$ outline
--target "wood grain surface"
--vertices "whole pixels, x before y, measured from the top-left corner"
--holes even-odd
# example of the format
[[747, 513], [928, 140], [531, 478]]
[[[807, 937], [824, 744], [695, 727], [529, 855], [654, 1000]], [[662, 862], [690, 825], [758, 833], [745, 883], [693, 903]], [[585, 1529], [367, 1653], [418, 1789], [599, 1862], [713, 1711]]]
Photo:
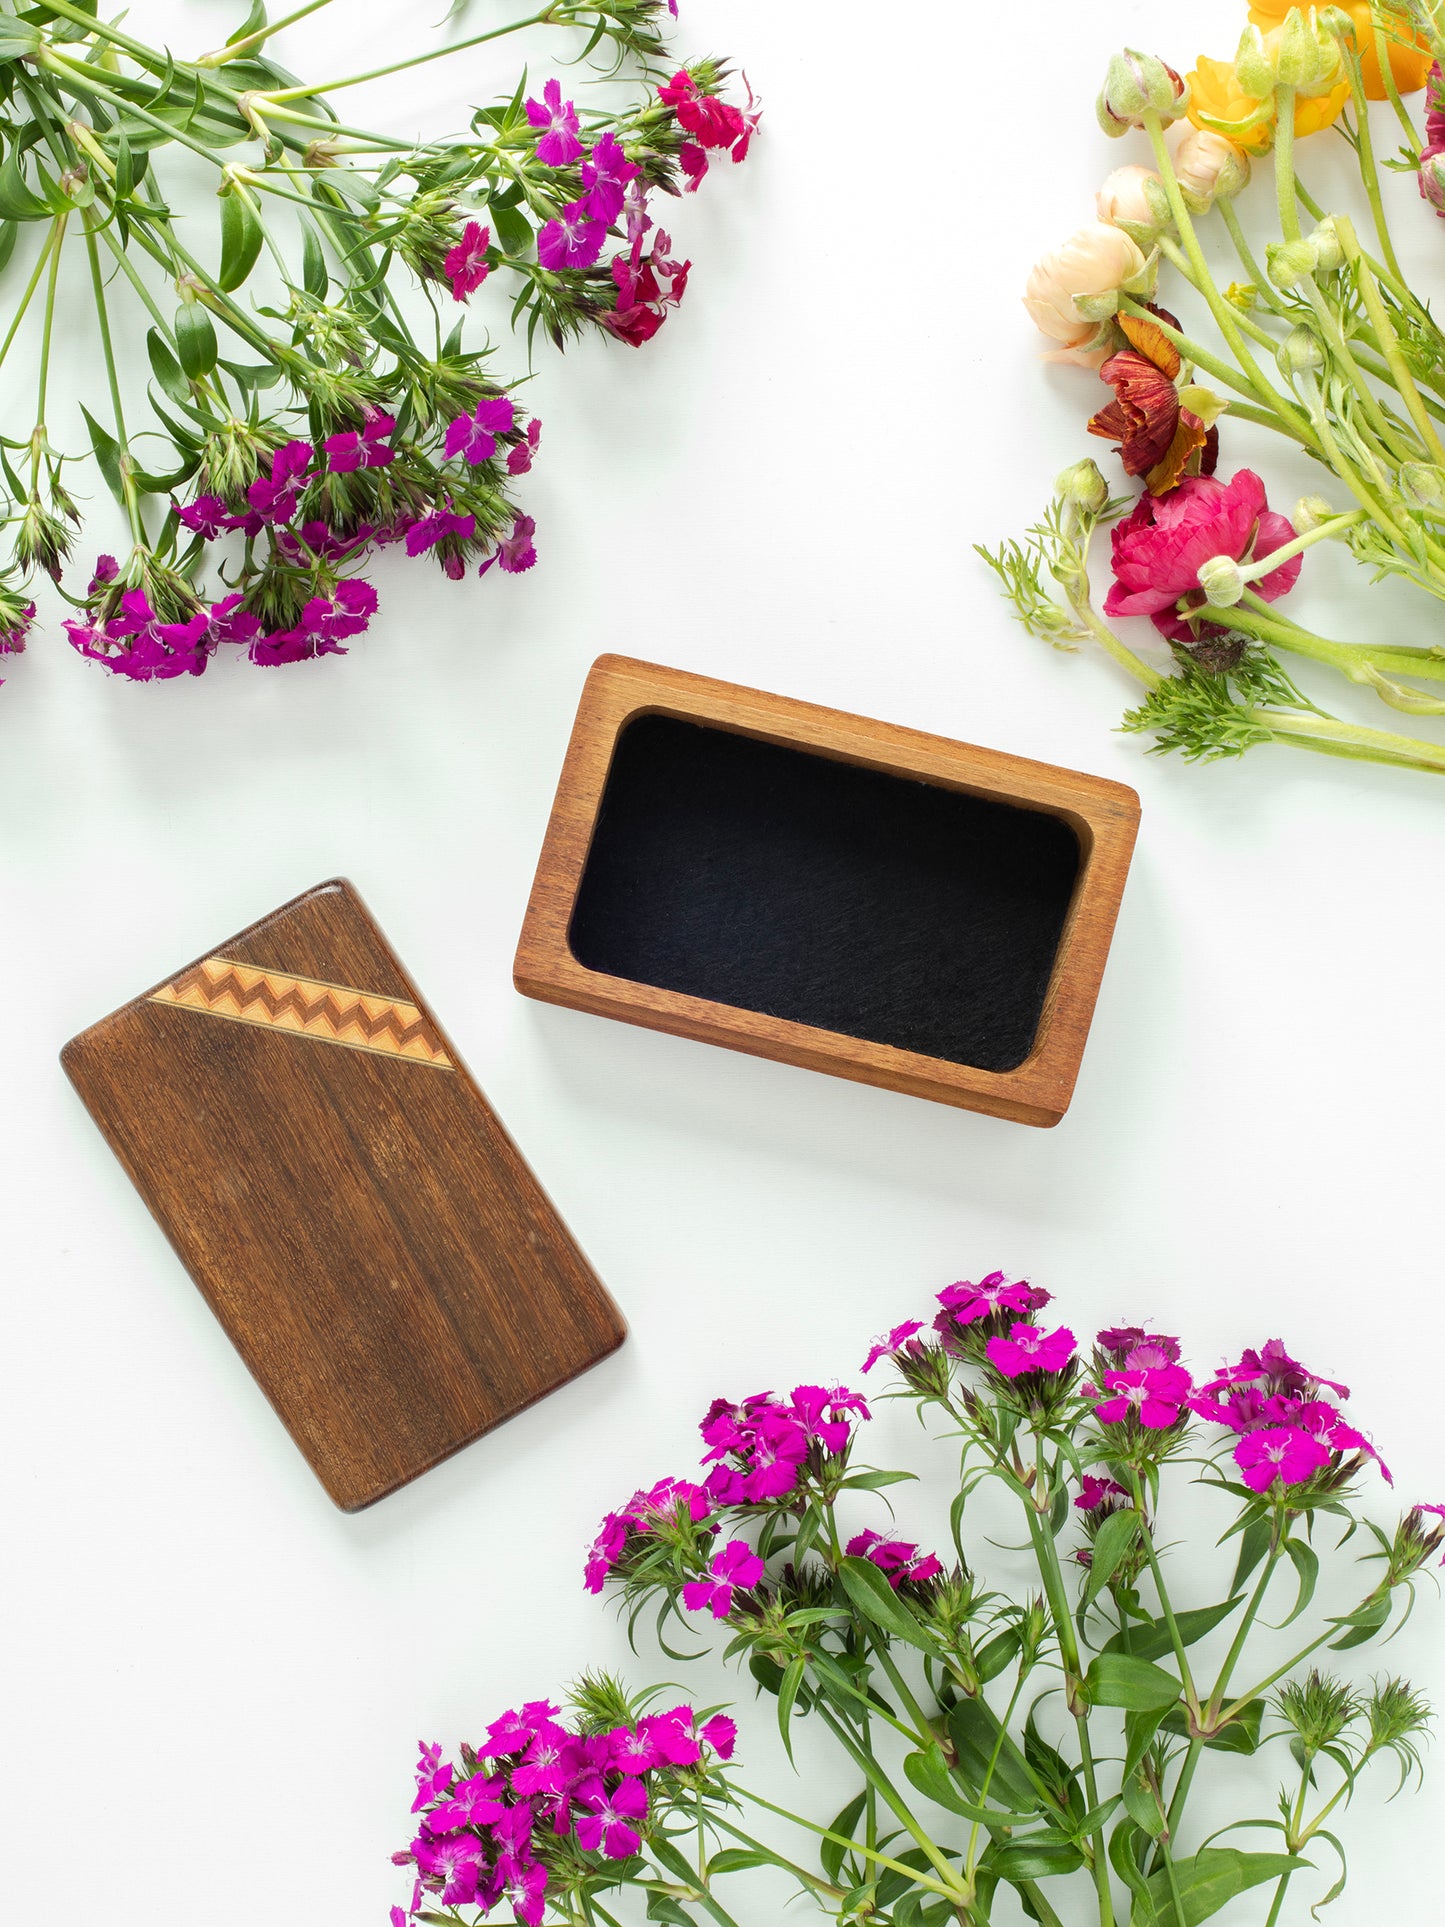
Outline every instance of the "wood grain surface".
[[[603, 655], [589, 673], [566, 756], [516, 955], [513, 981], [528, 996], [1039, 1127], [1059, 1123], [1073, 1095], [1141, 814], [1135, 791], [1109, 780], [628, 658]], [[1032, 1049], [1022, 1063], [1006, 1072], [985, 1070], [585, 968], [568, 938], [618, 738], [630, 721], [649, 714], [694, 721], [876, 770], [1053, 815], [1071, 827], [1079, 842], [1079, 865]]]
[[77, 1091], [271, 1403], [335, 1502], [348, 1512], [371, 1504], [612, 1353], [625, 1337], [624, 1321], [350, 884], [338, 878], [303, 894], [69, 1042], [61, 1059]]

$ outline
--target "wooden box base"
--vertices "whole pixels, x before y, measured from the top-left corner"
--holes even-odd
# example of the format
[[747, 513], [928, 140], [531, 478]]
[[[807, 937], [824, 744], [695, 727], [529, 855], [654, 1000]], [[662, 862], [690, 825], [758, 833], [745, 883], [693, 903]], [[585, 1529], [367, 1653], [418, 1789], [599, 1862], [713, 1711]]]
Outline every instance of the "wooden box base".
[[593, 667], [584, 690], [517, 951], [514, 982], [530, 996], [1033, 1125], [1057, 1124], [1071, 1099], [1139, 821], [1136, 793], [1114, 782], [629, 659], [603, 656]]

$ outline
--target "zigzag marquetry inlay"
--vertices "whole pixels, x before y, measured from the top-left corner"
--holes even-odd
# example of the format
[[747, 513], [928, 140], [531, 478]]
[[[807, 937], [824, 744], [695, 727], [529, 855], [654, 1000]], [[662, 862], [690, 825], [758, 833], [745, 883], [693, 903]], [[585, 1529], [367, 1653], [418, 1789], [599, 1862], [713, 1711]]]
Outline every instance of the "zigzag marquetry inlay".
[[318, 1041], [389, 1055], [444, 1069], [454, 1068], [438, 1034], [417, 1005], [213, 956], [194, 966], [150, 996], [153, 1001], [239, 1022], [286, 1031]]

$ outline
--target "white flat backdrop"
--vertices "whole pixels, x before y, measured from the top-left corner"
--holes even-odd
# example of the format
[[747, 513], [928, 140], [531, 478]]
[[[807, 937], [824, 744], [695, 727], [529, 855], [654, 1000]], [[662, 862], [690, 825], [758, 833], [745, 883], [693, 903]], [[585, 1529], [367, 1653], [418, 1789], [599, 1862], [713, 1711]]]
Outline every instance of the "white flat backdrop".
[[[1048, 1283], [1076, 1329], [1152, 1313], [1202, 1365], [1279, 1332], [1320, 1369], [1347, 1377], [1408, 1498], [1445, 1498], [1437, 1419], [1441, 792], [1423, 778], [1261, 750], [1240, 765], [1191, 770], [1111, 731], [1128, 693], [1105, 664], [1056, 655], [1014, 630], [969, 546], [1031, 520], [1100, 392], [1082, 375], [1042, 370], [1016, 297], [1033, 255], [1088, 216], [1095, 180], [1131, 153], [1095, 133], [1091, 100], [1111, 44], [1153, 44], [1180, 64], [1234, 45], [1233, 0], [1000, 10], [684, 0], [680, 48], [735, 50], [767, 103], [766, 138], [676, 212], [677, 239], [696, 264], [685, 308], [641, 355], [595, 342], [539, 361], [544, 455], [525, 487], [543, 561], [532, 576], [452, 586], [428, 569], [383, 567], [383, 615], [348, 660], [266, 673], [228, 662], [194, 683], [135, 690], [110, 681], [45, 634], [0, 692], [0, 899], [6, 969], [4, 1187], [6, 1917], [351, 1927], [386, 1918], [418, 1734], [452, 1741], [591, 1665], [628, 1663], [621, 1629], [578, 1585], [581, 1552], [603, 1510], [638, 1484], [694, 1464], [696, 1420], [713, 1395], [853, 1373], [870, 1332], [927, 1304], [942, 1283], [998, 1265]], [[1045, 1134], [522, 1001], [508, 967], [575, 702], [588, 662], [610, 648], [1122, 778], [1142, 792], [1144, 827], [1075, 1105]], [[607, 1366], [360, 1518], [331, 1509], [70, 1092], [55, 1057], [70, 1034], [287, 896], [338, 870], [353, 876], [631, 1320], [632, 1342]], [[1439, 1882], [1423, 1849], [1445, 1823], [1445, 1777], [1420, 1797], [1356, 1802], [1353, 1888], [1327, 1919], [1434, 1918]], [[357, 90], [357, 112], [399, 128], [452, 124], [512, 74], [510, 54]], [[303, 72], [373, 65], [408, 38], [394, 8], [356, 0], [282, 43]], [[192, 52], [225, 36], [235, 8], [182, 0], [134, 12]], [[1439, 1619], [1424, 1608], [1387, 1659], [1445, 1698]], [[1286, 508], [1310, 477], [1235, 430], [1225, 468], [1253, 453]], [[778, 1793], [790, 1784], [766, 1711], [745, 1715], [745, 1748]], [[1294, 607], [1342, 624], [1329, 590], [1349, 574], [1333, 557], [1310, 569]], [[1445, 269], [1442, 238], [1403, 188], [1397, 197], [1418, 258]], [[873, 1458], [903, 1463], [916, 1434], [895, 1407], [874, 1424]], [[942, 1486], [900, 1502], [920, 1535], [940, 1529]], [[804, 1740], [805, 1804], [843, 1797]], [[742, 1680], [698, 1668], [693, 1691], [750, 1700]], [[1397, 604], [1380, 595], [1347, 619], [1390, 629]], [[1234, 1770], [1270, 1811], [1275, 1768]], [[745, 1927], [779, 1913], [737, 1884]], [[1010, 1556], [979, 1547], [984, 1572], [1008, 1576]], [[646, 1652], [633, 1677], [675, 1675]]]

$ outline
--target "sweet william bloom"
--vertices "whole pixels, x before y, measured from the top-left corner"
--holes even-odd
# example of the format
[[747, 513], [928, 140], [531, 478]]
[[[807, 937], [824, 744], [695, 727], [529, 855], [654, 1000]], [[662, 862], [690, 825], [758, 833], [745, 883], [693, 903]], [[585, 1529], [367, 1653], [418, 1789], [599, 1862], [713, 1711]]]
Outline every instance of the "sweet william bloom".
[[[1227, 485], [1212, 477], [1187, 477], [1165, 497], [1143, 496], [1130, 516], [1111, 532], [1115, 581], [1104, 606], [1107, 615], [1150, 615], [1160, 632], [1174, 641], [1192, 641], [1196, 635], [1185, 618], [1190, 606], [1201, 606], [1205, 598], [1199, 584], [1199, 569], [1219, 555], [1243, 562], [1262, 559], [1295, 539], [1288, 519], [1268, 509], [1263, 482], [1253, 471], [1244, 468]], [[1295, 586], [1303, 558], [1296, 556], [1252, 583], [1253, 591], [1267, 601], [1277, 600]]]
[[460, 240], [448, 251], [444, 261], [444, 271], [450, 282], [453, 299], [462, 303], [483, 284], [490, 271], [487, 256], [490, 245], [490, 228], [469, 220], [463, 229]]
[[499, 1819], [506, 1810], [506, 1802], [500, 1796], [505, 1790], [504, 1782], [479, 1773], [455, 1785], [448, 1799], [427, 1813], [427, 1826], [436, 1835], [489, 1824]]
[[508, 1710], [488, 1725], [486, 1739], [474, 1749], [478, 1758], [504, 1757], [523, 1752], [544, 1723], [554, 1722], [561, 1708], [544, 1700], [524, 1703], [520, 1710]]
[[819, 1386], [803, 1385], [794, 1388], [792, 1396], [793, 1412], [812, 1436], [818, 1439], [830, 1454], [841, 1454], [849, 1445], [852, 1430], [851, 1419], [857, 1417], [866, 1420], [871, 1416], [864, 1397], [843, 1387], [824, 1388]]
[[1077, 231], [1063, 246], [1041, 257], [1029, 276], [1023, 303], [1039, 330], [1060, 346], [1048, 358], [1074, 361], [1080, 365], [1097, 367], [1106, 355], [1106, 324], [1083, 317], [1076, 306], [1076, 297], [1101, 295], [1122, 288], [1145, 274], [1146, 260], [1137, 243], [1119, 228], [1104, 222], [1094, 222]]
[[862, 1372], [866, 1374], [883, 1358], [892, 1358], [923, 1328], [920, 1320], [908, 1320], [890, 1330], [887, 1334], [876, 1339], [861, 1367]]
[[406, 534], [405, 543], [406, 554], [414, 557], [430, 550], [446, 536], [454, 535], [464, 540], [469, 538], [475, 533], [475, 517], [470, 514], [457, 514], [447, 505], [434, 510], [411, 525]]
[[716, 1715], [703, 1723], [699, 1730], [701, 1741], [724, 1761], [731, 1759], [735, 1748], [737, 1730], [736, 1723], [727, 1715]]
[[292, 440], [276, 450], [271, 459], [270, 478], [258, 477], [247, 490], [247, 498], [254, 510], [267, 522], [289, 522], [294, 516], [301, 489], [308, 479], [315, 452], [310, 442]]
[[638, 1851], [642, 1837], [636, 1823], [644, 1819], [648, 1811], [648, 1795], [637, 1778], [625, 1778], [609, 1792], [599, 1780], [579, 1792], [578, 1803], [583, 1810], [574, 1817], [574, 1831], [578, 1844], [586, 1851], [602, 1851], [607, 1858], [623, 1859]]
[[1012, 1379], [1034, 1372], [1059, 1372], [1073, 1359], [1076, 1341], [1071, 1330], [1061, 1327], [1049, 1334], [1026, 1323], [1015, 1322], [1007, 1338], [991, 1337], [986, 1348], [989, 1360], [1003, 1376]]
[[482, 1845], [476, 1838], [468, 1835], [451, 1835], [435, 1841], [422, 1834], [413, 1844], [413, 1854], [426, 1884], [438, 1892], [443, 1906], [471, 1905], [477, 1901], [479, 1884], [484, 1870]]
[[1096, 209], [1099, 221], [1117, 226], [1122, 223], [1153, 229], [1159, 225], [1149, 201], [1147, 190], [1151, 182], [1157, 190], [1162, 190], [1162, 182], [1157, 172], [1139, 165], [1127, 165], [1112, 171], [1096, 192]]
[[11, 603], [0, 614], [0, 654], [24, 652], [28, 632], [36, 614], [36, 606], [32, 600], [23, 604]]
[[396, 425], [394, 417], [384, 414], [377, 414], [367, 421], [360, 431], [344, 431], [327, 439], [324, 446], [328, 470], [341, 473], [389, 465], [395, 458], [396, 451], [388, 445]]
[[530, 97], [524, 105], [527, 117], [532, 127], [545, 130], [536, 147], [537, 158], [549, 167], [566, 167], [579, 158], [584, 150], [579, 134], [579, 124], [574, 102], [562, 102], [560, 82], [553, 77], [544, 86], [542, 102]]
[[752, 1588], [763, 1576], [764, 1562], [744, 1540], [732, 1540], [710, 1561], [710, 1578], [691, 1581], [684, 1585], [682, 1595], [684, 1606], [691, 1611], [710, 1610], [716, 1619], [726, 1619], [732, 1608], [734, 1590]]
[[509, 449], [506, 464], [509, 475], [516, 476], [530, 471], [539, 444], [542, 427], [540, 419], [534, 417], [528, 424], [525, 439]]
[[679, 125], [704, 148], [730, 148], [746, 134], [750, 140], [753, 129], [746, 128], [742, 112], [717, 96], [702, 93], [691, 75], [680, 69], [670, 81], [659, 88], [659, 101], [673, 109]]
[[1287, 1486], [1302, 1482], [1330, 1462], [1327, 1448], [1307, 1432], [1295, 1426], [1266, 1427], [1246, 1435], [1235, 1448], [1234, 1456], [1244, 1482], [1252, 1491], [1265, 1492], [1277, 1481]]
[[515, 406], [507, 397], [484, 398], [479, 401], [473, 414], [460, 416], [451, 421], [445, 434], [444, 451], [448, 460], [461, 456], [469, 465], [477, 465], [492, 458], [496, 452], [496, 437], [511, 431], [515, 418]]
[[916, 1584], [923, 1584], [939, 1576], [943, 1569], [940, 1561], [932, 1554], [920, 1555], [917, 1544], [882, 1536], [871, 1528], [850, 1539], [845, 1549], [848, 1556], [864, 1558], [879, 1568], [887, 1578], [892, 1589], [897, 1591], [905, 1581]]
[[502, 1882], [498, 1897], [511, 1905], [516, 1919], [530, 1927], [538, 1927], [544, 1917], [548, 1875], [544, 1866], [538, 1861], [513, 1862], [498, 1867]]
[[580, 199], [564, 207], [561, 216], [545, 223], [538, 235], [537, 249], [540, 265], [552, 271], [568, 269], [582, 270], [592, 267], [600, 255], [606, 232], [605, 223], [590, 216], [587, 199]]
[[1180, 1367], [1166, 1364], [1153, 1369], [1141, 1368], [1112, 1371], [1104, 1374], [1104, 1388], [1115, 1395], [1096, 1405], [1096, 1415], [1103, 1424], [1122, 1423], [1132, 1411], [1146, 1429], [1166, 1429], [1178, 1421], [1193, 1389], [1189, 1374]]
[[451, 1787], [455, 1772], [451, 1765], [442, 1762], [440, 1745], [419, 1744], [419, 1757], [416, 1770], [417, 1792], [411, 1810], [414, 1814], [444, 1795]]
[[607, 225], [615, 221], [622, 211], [627, 183], [641, 175], [640, 167], [626, 159], [625, 153], [613, 134], [608, 131], [595, 144], [580, 170], [582, 185], [587, 189], [586, 204], [591, 216]]
[[1342, 1399], [1350, 1398], [1349, 1387], [1315, 1374], [1289, 1354], [1281, 1339], [1268, 1340], [1259, 1350], [1245, 1349], [1237, 1363], [1223, 1368], [1205, 1390], [1209, 1395], [1226, 1386], [1257, 1385], [1272, 1393], [1296, 1396], [1326, 1389]]
[[1086, 1511], [1094, 1511], [1118, 1498], [1127, 1499], [1129, 1495], [1124, 1487], [1114, 1480], [1103, 1476], [1088, 1474], [1081, 1479], [1079, 1492], [1073, 1501], [1074, 1508]]
[[947, 1286], [937, 1294], [938, 1301], [957, 1325], [968, 1325], [1003, 1310], [1028, 1314], [1049, 1302], [1049, 1295], [1023, 1280], [1009, 1281], [1002, 1272], [995, 1271], [976, 1283], [959, 1281]]

